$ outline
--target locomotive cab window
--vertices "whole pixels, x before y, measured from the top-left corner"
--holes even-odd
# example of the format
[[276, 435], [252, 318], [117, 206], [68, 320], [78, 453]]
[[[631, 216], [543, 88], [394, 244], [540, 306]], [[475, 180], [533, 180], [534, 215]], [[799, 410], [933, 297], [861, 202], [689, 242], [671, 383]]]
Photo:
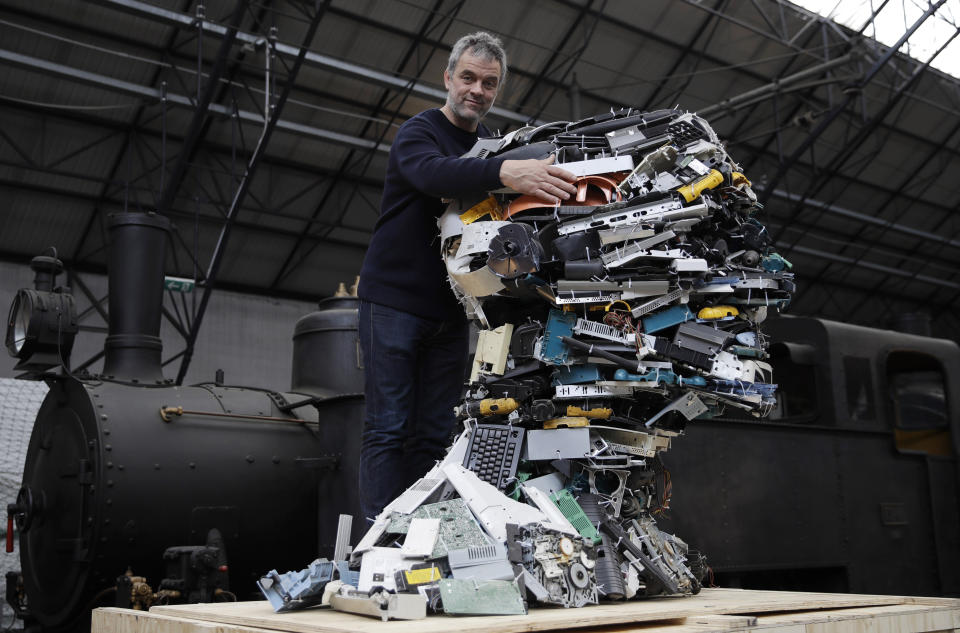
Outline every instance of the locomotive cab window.
[[844, 379], [848, 420], [852, 423], [857, 424], [874, 421], [876, 417], [874, 405], [873, 382], [870, 360], [862, 357], [843, 356]]
[[889, 355], [887, 363], [887, 374], [896, 446], [900, 451], [917, 451], [934, 455], [950, 456], [952, 452], [949, 425], [949, 405], [947, 401], [944, 372], [939, 362], [931, 356], [914, 352], [894, 352]]

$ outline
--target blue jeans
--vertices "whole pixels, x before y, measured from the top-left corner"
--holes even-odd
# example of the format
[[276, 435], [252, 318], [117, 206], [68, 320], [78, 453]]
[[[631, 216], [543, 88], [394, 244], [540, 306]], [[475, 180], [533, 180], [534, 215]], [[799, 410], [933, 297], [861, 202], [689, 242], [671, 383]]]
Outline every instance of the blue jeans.
[[371, 520], [390, 502], [430, 469], [443, 456], [455, 424], [453, 409], [460, 401], [468, 358], [469, 327], [466, 322], [435, 321], [388, 307], [361, 300], [359, 310], [359, 336], [364, 364], [366, 407], [359, 466], [359, 491], [362, 510], [366, 519]]

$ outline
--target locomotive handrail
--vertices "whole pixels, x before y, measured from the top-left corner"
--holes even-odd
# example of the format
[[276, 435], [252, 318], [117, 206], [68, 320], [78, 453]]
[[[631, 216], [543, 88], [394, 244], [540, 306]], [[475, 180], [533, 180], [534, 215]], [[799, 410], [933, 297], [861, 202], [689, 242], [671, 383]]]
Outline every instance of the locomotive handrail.
[[311, 421], [297, 418], [291, 418], [268, 416], [236, 414], [234, 413], [222, 413], [203, 411], [186, 410], [181, 406], [162, 406], [159, 411], [160, 416], [163, 421], [168, 423], [172, 421], [172, 417], [179, 417], [185, 415], [194, 415], [262, 421], [293, 422], [303, 424], [311, 423]]

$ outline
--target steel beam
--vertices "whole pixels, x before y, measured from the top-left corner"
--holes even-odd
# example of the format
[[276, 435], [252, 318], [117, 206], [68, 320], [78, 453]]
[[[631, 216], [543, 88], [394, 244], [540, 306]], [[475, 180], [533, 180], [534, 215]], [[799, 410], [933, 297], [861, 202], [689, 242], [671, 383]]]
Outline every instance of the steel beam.
[[[93, 203], [101, 198], [97, 194], [81, 194], [72, 189], [60, 189], [4, 179], [0, 179], [0, 188], [6, 188], [49, 195], [69, 200], [80, 200]], [[298, 238], [299, 232], [283, 229], [268, 225], [239, 221], [235, 221], [234, 225], [239, 228], [253, 232], [287, 238]], [[193, 212], [171, 207], [169, 214], [171, 218], [191, 222], [197, 219], [204, 224], [222, 226], [223, 222], [222, 218], [208, 215], [197, 215]], [[366, 250], [367, 244], [325, 237], [321, 239], [309, 233], [305, 239], [312, 242], [316, 241], [361, 250]], [[107, 197], [103, 202], [119, 207], [123, 207], [123, 200]], [[370, 234], [363, 229], [340, 226], [345, 230], [368, 235]]]
[[[112, 90], [119, 93], [138, 97], [157, 102], [162, 98], [161, 90], [90, 72], [10, 51], [0, 49], [0, 62], [5, 62], [65, 79]], [[389, 145], [355, 137], [350, 135], [287, 121], [278, 121], [275, 125], [277, 129], [297, 135], [310, 137], [326, 142], [363, 149], [389, 152]], [[261, 115], [239, 109], [237, 116], [243, 122], [261, 126], [265, 123]], [[190, 108], [195, 107], [189, 98], [178, 94], [168, 92], [165, 99], [173, 105]], [[226, 117], [232, 116], [235, 111], [220, 104], [211, 103], [208, 108], [211, 113]]]
[[[775, 189], [785, 174], [801, 155], [805, 153], [819, 137], [840, 115], [855, 98], [864, 87], [868, 85], [899, 49], [920, 26], [944, 4], [947, 0], [939, 0], [931, 6], [924, 13], [881, 58], [876, 61], [873, 65], [848, 93], [842, 102], [833, 108], [810, 132], [804, 140], [785, 161], [780, 163], [775, 174], [768, 183], [768, 191]], [[769, 197], [769, 192], [760, 198], [760, 203], [765, 203]]]
[[[262, 287], [236, 282], [224, 282], [218, 284], [218, 290], [234, 292], [255, 296], [303, 301], [314, 304], [325, 296], [317, 293], [300, 292], [289, 290], [280, 290], [273, 292]], [[69, 262], [65, 260], [65, 264], [71, 267], [78, 273], [91, 274], [106, 276], [107, 272], [105, 265], [90, 261], [84, 262]], [[10, 264], [26, 266], [31, 258], [37, 253], [14, 252], [0, 249], [0, 262], [5, 262]], [[336, 285], [332, 284], [331, 292]]]
[[[892, 186], [882, 186], [875, 183], [864, 181], [852, 175], [841, 173], [835, 173], [831, 177], [839, 179], [846, 183], [851, 183], [863, 186], [876, 191], [888, 194], [895, 194], [906, 201], [922, 204], [951, 215], [955, 211], [955, 207], [948, 203], [924, 199], [899, 191]], [[730, 143], [734, 145], [745, 147], [759, 156], [764, 155], [774, 158], [778, 157], [775, 150], [749, 143]], [[797, 167], [811, 170], [815, 170], [815, 165], [808, 163], [797, 161]], [[762, 193], [768, 197], [772, 195], [770, 185], [765, 183], [766, 188]]]
[[[400, 90], [411, 83], [407, 80], [309, 52], [306, 62], [342, 75]], [[162, 9], [137, 0], [90, 0], [143, 17], [186, 28], [195, 18], [188, 14]], [[587, 16], [666, 46], [681, 50], [682, 46], [665, 35], [627, 23], [591, 9]], [[407, 32], [392, 25], [377, 22], [366, 16], [354, 14], [339, 7], [331, 7], [329, 12], [387, 32], [413, 37], [417, 34]], [[615, 108], [634, 106], [613, 101], [604, 95], [580, 88], [581, 97], [595, 100]], [[490, 114], [519, 123], [527, 122], [529, 117], [494, 105]], [[445, 91], [431, 88], [423, 92], [421, 83], [413, 82], [412, 92], [425, 98], [442, 101], [445, 97]], [[743, 75], [762, 83], [770, 82], [770, 78], [748, 68], [738, 71]], [[721, 67], [729, 62], [709, 54], [701, 54], [701, 58]], [[237, 38], [246, 43], [256, 43], [260, 36], [239, 32]], [[920, 143], [933, 144], [929, 139], [900, 130], [894, 130]], [[297, 49], [288, 45], [278, 44], [278, 52], [295, 56]], [[224, 28], [214, 24], [204, 23], [204, 28], [211, 28], [210, 34], [222, 33]], [[562, 4], [576, 10], [583, 8], [572, 0], [557, 0]], [[513, 74], [534, 77], [533, 73], [527, 73], [520, 69], [512, 69]], [[439, 46], [443, 43], [424, 38], [425, 43]], [[545, 121], [533, 121], [538, 125]], [[883, 125], [885, 131], [891, 129]]]
[[[5, 105], [10, 108], [36, 115], [53, 118], [74, 124], [100, 127], [106, 130], [127, 133], [129, 124], [85, 114], [61, 110], [46, 110], [13, 102]], [[264, 164], [296, 171], [306, 175], [331, 176], [336, 172], [309, 164], [278, 156], [263, 157]], [[203, 144], [204, 149], [212, 154], [223, 156], [230, 156], [233, 150], [229, 146], [207, 140]], [[378, 188], [382, 186], [382, 181], [370, 178], [350, 177], [351, 182], [355, 181], [362, 185]], [[160, 132], [145, 128], [136, 128], [137, 135], [159, 141], [162, 137]], [[167, 140], [181, 143], [184, 137], [167, 131]], [[115, 182], [112, 178], [100, 179], [101, 182]]]
[[799, 53], [806, 52], [793, 44], [782, 35], [778, 33], [770, 33], [749, 23], [743, 21], [728, 15], [720, 11], [705, 6], [700, 2], [696, 0], [682, 0], [688, 5], [716, 16], [764, 38], [774, 41]]
[[[865, 142], [869, 135], [879, 122], [886, 118], [907, 88], [914, 82], [929, 65], [931, 61], [951, 43], [960, 33], [960, 29], [957, 29], [949, 40], [945, 43], [923, 64], [919, 66], [890, 98], [881, 110], [866, 124], [860, 129], [854, 139], [846, 145], [831, 162], [827, 169], [827, 173], [837, 173], [852, 155], [853, 151]], [[807, 188], [806, 192], [797, 205], [796, 210], [802, 206], [802, 201], [806, 196], [813, 195], [823, 187], [823, 183], [813, 183]], [[829, 265], [812, 279], [814, 283], [826, 276]], [[855, 264], [862, 260], [866, 253], [853, 258]], [[893, 198], [897, 194], [891, 194], [884, 206]]]
[[815, 65], [752, 90], [750, 90], [697, 111], [697, 114], [706, 118], [715, 113], [729, 109], [733, 109], [757, 102], [756, 99], [774, 95], [788, 87], [810, 78], [816, 77], [833, 69], [848, 64], [858, 57], [853, 54], [848, 54], [823, 63]]
[[[399, 77], [316, 53], [308, 50], [305, 54], [304, 61], [309, 65], [331, 71], [341, 75], [375, 83], [387, 88], [402, 91], [408, 89], [417, 96], [440, 101], [445, 100], [446, 92], [418, 82], [411, 82]], [[165, 9], [135, 0], [96, 0], [98, 3], [170, 24], [183, 28], [195, 27], [193, 16]], [[528, 120], [527, 116], [495, 106], [490, 110], [490, 114], [524, 125]], [[287, 44], [278, 43], [275, 48], [280, 55], [296, 59], [299, 55], [302, 49]], [[262, 40], [262, 36], [238, 31], [237, 39], [242, 42], [255, 45]], [[204, 32], [220, 36], [224, 34], [226, 28], [215, 23], [203, 22]]]
[[[939, 153], [940, 149], [934, 149], [919, 164], [915, 169], [902, 180], [898, 189], [905, 190]], [[915, 235], [928, 241], [960, 249], [960, 241], [948, 239], [937, 233], [919, 232], [911, 229], [911, 233], [922, 233], [922, 235]], [[942, 138], [941, 147], [947, 146], [960, 129], [960, 121]], [[905, 254], [900, 254], [901, 261], [905, 261], [909, 258], [917, 255], [926, 250], [927, 242], [919, 247], [913, 248]], [[887, 198], [875, 211], [878, 215], [890, 205], [897, 197], [895, 193], [891, 193]], [[888, 230], [897, 231], [895, 223], [887, 223], [882, 226], [881, 236]], [[938, 228], [942, 227], [952, 220], [952, 216], [945, 216], [943, 220], [939, 223]], [[822, 280], [823, 274], [813, 279], [814, 284]], [[873, 290], [878, 289], [882, 282], [874, 285]]]
[[[880, 227], [884, 229], [934, 242], [955, 248], [960, 249], [960, 240], [948, 238], [942, 235], [920, 230], [898, 223], [884, 220], [878, 217], [858, 212], [836, 205], [790, 193], [780, 189], [776, 189], [771, 192], [771, 197], [805, 205], [833, 215]], [[763, 187], [758, 186], [754, 189], [762, 193], [767, 190]]]
[[[826, 168], [826, 173], [837, 174], [849, 160], [854, 153], [868, 138], [880, 123], [885, 119], [902, 97], [905, 90], [913, 84], [929, 66], [933, 59], [949, 45], [960, 33], [960, 27], [954, 31], [951, 38], [944, 43], [933, 56], [917, 68], [895, 93], [891, 95], [880, 111], [873, 116], [866, 124], [859, 129], [852, 140], [845, 143], [843, 147]], [[807, 189], [803, 197], [814, 195], [823, 188], [825, 182], [814, 181]], [[778, 173], [783, 169], [781, 164]], [[776, 180], [770, 186], [775, 186]], [[766, 199], [762, 197], [761, 202]]]
[[827, 252], [798, 245], [792, 245], [776, 241], [775, 246], [782, 252], [788, 252], [792, 251], [820, 258], [825, 260], [862, 268], [888, 275], [905, 278], [941, 287], [960, 290], [960, 283], [926, 275], [910, 273], [901, 269], [865, 261], [850, 257]]

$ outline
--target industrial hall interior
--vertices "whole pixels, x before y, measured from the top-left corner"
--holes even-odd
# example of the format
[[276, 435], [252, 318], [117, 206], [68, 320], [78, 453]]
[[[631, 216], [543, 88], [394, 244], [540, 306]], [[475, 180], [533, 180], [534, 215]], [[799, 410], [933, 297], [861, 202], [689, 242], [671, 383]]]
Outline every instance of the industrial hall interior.
[[960, 0], [0, 0], [0, 309], [8, 311], [0, 376], [0, 509], [5, 509], [0, 632], [228, 633], [377, 631], [716, 631], [960, 631]]

